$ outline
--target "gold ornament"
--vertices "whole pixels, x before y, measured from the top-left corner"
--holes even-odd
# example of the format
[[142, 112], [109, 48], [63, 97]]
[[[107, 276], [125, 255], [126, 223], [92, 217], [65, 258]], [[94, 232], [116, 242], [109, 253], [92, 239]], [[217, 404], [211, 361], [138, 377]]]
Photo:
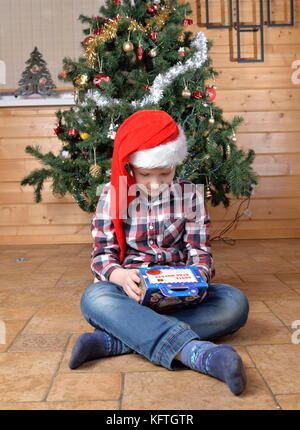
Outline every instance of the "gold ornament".
[[186, 87], [185, 87], [182, 92], [182, 96], [185, 98], [190, 98], [191, 96], [191, 91]]
[[208, 122], [211, 124], [214, 124], [215, 122], [215, 120], [213, 116], [210, 117]]
[[124, 42], [123, 45], [123, 49], [125, 52], [129, 52], [133, 50], [134, 48], [134, 47], [131, 41], [127, 40], [129, 41]]
[[87, 140], [90, 136], [90, 134], [85, 132], [80, 132], [79, 134], [82, 140]]
[[100, 165], [95, 164], [91, 166], [90, 167], [89, 171], [91, 176], [95, 178], [98, 178], [96, 177], [100, 176], [102, 170]]
[[232, 141], [235, 142], [237, 141], [237, 139], [235, 134], [234, 132], [231, 138]]
[[179, 34], [178, 39], [178, 41], [183, 42], [184, 42], [185, 38], [185, 32], [183, 31]]
[[156, 48], [152, 48], [149, 52], [149, 56], [153, 58], [157, 56], [157, 49]]
[[75, 85], [81, 88], [83, 88], [87, 85], [89, 78], [86, 74], [80, 74], [76, 77], [75, 81]]

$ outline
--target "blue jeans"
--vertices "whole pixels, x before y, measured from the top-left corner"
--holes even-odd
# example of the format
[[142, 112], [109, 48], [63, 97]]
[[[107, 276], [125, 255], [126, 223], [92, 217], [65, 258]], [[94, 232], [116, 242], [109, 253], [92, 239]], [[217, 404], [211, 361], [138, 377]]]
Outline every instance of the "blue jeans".
[[220, 284], [214, 283], [210, 284], [207, 295], [203, 302], [196, 306], [191, 308], [176, 310], [171, 314], [166, 315], [157, 313], [150, 308], [141, 305], [127, 296], [122, 287], [112, 282], [100, 281], [89, 286], [84, 292], [81, 299], [81, 310], [86, 320], [94, 327], [105, 331], [117, 338], [136, 352], [144, 356], [155, 364], [160, 365], [172, 371], [181, 366], [174, 358], [179, 353], [185, 344], [192, 340], [209, 340], [235, 332], [246, 323], [249, 309], [248, 301], [243, 292], [236, 288], [226, 284]]

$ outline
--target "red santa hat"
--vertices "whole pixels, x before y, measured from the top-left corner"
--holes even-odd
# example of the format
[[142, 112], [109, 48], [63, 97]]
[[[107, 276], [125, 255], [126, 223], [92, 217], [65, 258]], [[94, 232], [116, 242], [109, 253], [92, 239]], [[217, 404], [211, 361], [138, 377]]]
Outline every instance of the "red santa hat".
[[135, 167], [154, 168], [173, 166], [181, 164], [188, 154], [186, 137], [183, 130], [166, 111], [158, 110], [139, 110], [127, 118], [121, 125], [117, 131], [115, 138], [113, 155], [112, 159], [110, 203], [111, 215], [120, 249], [120, 254], [119, 259], [121, 264], [124, 258], [126, 247], [126, 242], [123, 229], [123, 219], [127, 217], [127, 209], [131, 201], [136, 197], [133, 195], [128, 195], [128, 191], [131, 186], [135, 184], [134, 176], [130, 174], [126, 168], [127, 162]]

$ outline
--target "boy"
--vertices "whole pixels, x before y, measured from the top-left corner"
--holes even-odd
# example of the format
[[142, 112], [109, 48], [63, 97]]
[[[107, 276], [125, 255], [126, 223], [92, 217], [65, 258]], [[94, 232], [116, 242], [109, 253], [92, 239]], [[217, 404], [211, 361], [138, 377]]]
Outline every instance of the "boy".
[[162, 315], [147, 307], [140, 305], [140, 296], [138, 267], [161, 265], [197, 265], [209, 283], [215, 274], [209, 239], [210, 218], [207, 213], [203, 197], [195, 185], [186, 180], [174, 177], [176, 166], [182, 163], [187, 155], [187, 141], [183, 130], [166, 112], [158, 110], [140, 110], [127, 118], [119, 128], [116, 135], [112, 163], [111, 182], [103, 188], [92, 224], [92, 233], [94, 240], [91, 268], [98, 281], [86, 288], [81, 301], [81, 310], [86, 319], [96, 330], [91, 333], [85, 333], [77, 339], [69, 363], [70, 368], [74, 369], [86, 361], [102, 357], [135, 351], [157, 364], [173, 370], [183, 364], [192, 369], [225, 381], [233, 394], [238, 395], [244, 391], [246, 384], [246, 375], [241, 358], [230, 345], [219, 345], [207, 340], [235, 332], [246, 323], [249, 308], [247, 299], [243, 293], [230, 285], [210, 283], [207, 296], [200, 305], [191, 308], [175, 310], [171, 315]]

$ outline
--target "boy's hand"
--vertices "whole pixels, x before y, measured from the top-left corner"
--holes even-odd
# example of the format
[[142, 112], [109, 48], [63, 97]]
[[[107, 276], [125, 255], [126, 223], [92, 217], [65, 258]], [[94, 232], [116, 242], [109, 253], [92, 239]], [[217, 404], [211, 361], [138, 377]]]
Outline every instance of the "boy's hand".
[[109, 281], [113, 282], [120, 285], [124, 290], [129, 297], [133, 299], [139, 304], [141, 300], [141, 289], [137, 285], [140, 281], [140, 277], [138, 276], [139, 270], [137, 269], [129, 269], [117, 268], [110, 274]]

